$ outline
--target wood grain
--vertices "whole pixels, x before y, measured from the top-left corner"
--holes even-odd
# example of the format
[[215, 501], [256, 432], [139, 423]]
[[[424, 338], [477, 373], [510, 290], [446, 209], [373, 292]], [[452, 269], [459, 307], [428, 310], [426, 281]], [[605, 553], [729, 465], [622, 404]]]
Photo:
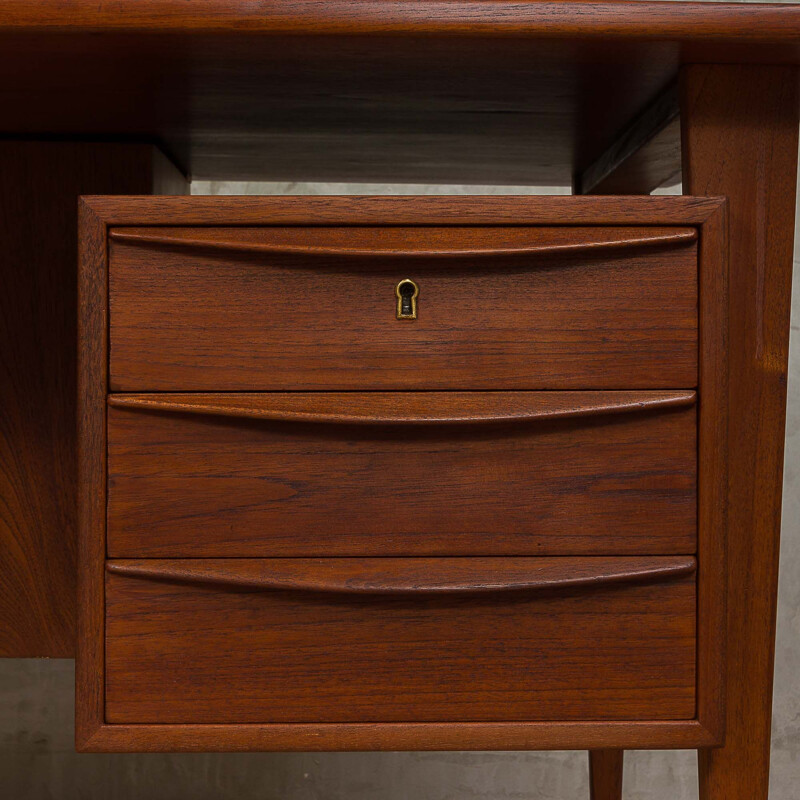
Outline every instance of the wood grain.
[[797, 161], [799, 92], [796, 69], [734, 66], [688, 67], [683, 76], [685, 187], [689, 193], [727, 193], [730, 205], [730, 307], [729, 328], [730, 378], [728, 397], [730, 449], [729, 493], [728, 690], [728, 723], [725, 747], [702, 753], [700, 779], [702, 800], [766, 800], [768, 795], [771, 710], [779, 543], [795, 193]]
[[[110, 243], [110, 387], [116, 391], [239, 391], [369, 389], [587, 389], [690, 388], [697, 383], [697, 250], [693, 243], [594, 253], [545, 252], [524, 258], [471, 258], [474, 250], [541, 236], [537, 229], [511, 228], [484, 232], [476, 228], [463, 235], [465, 256], [441, 258], [434, 254], [440, 247], [450, 252], [461, 232], [427, 227], [409, 228], [376, 237], [374, 229], [350, 227], [345, 238], [350, 248], [374, 251], [376, 238], [402, 243], [403, 251], [421, 251], [431, 256], [358, 259], [323, 254], [331, 239], [327, 229], [308, 229], [296, 238], [317, 251], [313, 258], [269, 252], [251, 254], [147, 247], [112, 239]], [[396, 321], [395, 285], [410, 276], [420, 285], [418, 320]], [[231, 239], [233, 230], [205, 232], [204, 236]], [[257, 236], [263, 245], [273, 237], [270, 228], [262, 228]], [[272, 247], [282, 244], [286, 234], [276, 232]]]
[[[156, 198], [87, 198], [82, 205], [86, 235], [84, 277], [91, 302], [85, 305], [85, 413], [86, 449], [81, 462], [88, 480], [83, 496], [82, 538], [86, 568], [82, 572], [81, 658], [78, 665], [77, 746], [83, 751], [229, 750], [500, 749], [535, 749], [655, 747], [702, 747], [720, 744], [719, 710], [711, 707], [720, 685], [720, 675], [708, 671], [720, 659], [719, 625], [715, 618], [696, 620], [704, 638], [696, 642], [695, 714], [684, 720], [631, 719], [598, 721], [551, 719], [547, 721], [349, 722], [178, 724], [109, 723], [105, 719], [104, 695], [104, 496], [101, 443], [107, 399], [104, 383], [107, 364], [104, 351], [94, 343], [104, 339], [105, 233], [108, 226], [173, 225], [431, 225], [448, 226], [513, 224], [524, 218], [526, 225], [697, 226], [700, 232], [699, 302], [704, 318], [699, 328], [700, 412], [703, 427], [698, 442], [704, 482], [699, 488], [698, 514], [708, 527], [698, 542], [699, 558], [718, 558], [723, 551], [724, 526], [714, 489], [724, 472], [724, 437], [713, 422], [713, 406], [704, 403], [705, 391], [716, 403], [724, 353], [720, 322], [724, 317], [724, 204], [718, 199], [696, 198], [425, 198], [195, 198], [180, 203]], [[701, 615], [719, 613], [719, 589], [723, 571], [698, 565], [698, 606]], [[225, 425], [225, 417], [166, 413]], [[261, 593], [217, 588], [210, 593], [236, 597]], [[579, 425], [591, 418], [552, 420], [545, 425]], [[170, 584], [116, 575], [119, 579], [162, 587]], [[449, 598], [461, 602], [490, 601], [490, 595]], [[163, 413], [116, 409], [117, 413], [156, 417]], [[647, 588], [641, 585], [598, 590], [599, 594]], [[266, 422], [253, 419], [232, 422], [257, 427]], [[321, 423], [291, 422], [290, 426], [318, 428]], [[411, 412], [400, 416], [420, 418], [410, 398]], [[678, 408], [662, 412], [671, 416], [686, 412]], [[387, 600], [408, 602], [409, 598], [388, 596]], [[381, 427], [358, 425], [367, 431]], [[576, 589], [573, 598], [588, 591]], [[566, 597], [558, 591], [549, 598]], [[656, 418], [662, 413], [643, 412]]]
[[698, 238], [695, 228], [533, 228], [529, 227], [488, 229], [484, 230], [464, 226], [438, 229], [428, 228], [421, 238], [416, 231], [386, 226], [355, 230], [351, 227], [318, 227], [267, 228], [263, 227], [216, 228], [122, 227], [110, 229], [109, 236], [112, 241], [143, 246], [195, 249], [240, 253], [261, 253], [267, 255], [295, 255], [305, 258], [317, 256], [363, 258], [471, 258], [524, 257], [533, 254], [582, 254], [590, 257], [597, 251], [644, 248], [692, 242]]
[[730, 314], [728, 246], [728, 206], [722, 203], [702, 227], [699, 314], [700, 318], [699, 351], [700, 393], [698, 415], [698, 557], [702, 566], [698, 581], [699, 618], [698, 623], [698, 717], [706, 728], [714, 733], [718, 743], [723, 741], [726, 716], [726, 670], [720, 666], [725, 664], [728, 515], [728, 482], [730, 450], [728, 441], [729, 419], [728, 399], [729, 383], [729, 346], [728, 329]]
[[800, 16], [790, 7], [766, 4], [753, 7], [721, 3], [712, 8], [698, 2], [686, 2], [674, 8], [660, 2], [628, 2], [617, 0], [586, 0], [558, 3], [479, 0], [418, 0], [412, 4], [378, 0], [356, 3], [331, 0], [322, 7], [311, 0], [276, 0], [265, 6], [227, 0], [208, 0], [196, 9], [176, 0], [123, 2], [76, 0], [67, 11], [58, 0], [30, 0], [24, 3], [6, 0], [0, 6], [3, 30], [29, 32], [33, 30], [95, 32], [120, 30], [172, 32], [229, 32], [243, 34], [252, 31], [334, 33], [404, 33], [416, 28], [427, 33], [445, 33], [543, 36], [547, 38], [583, 38], [680, 39], [706, 41], [717, 39], [733, 43], [795, 43], [800, 35]]
[[249, 227], [256, 226], [395, 226], [399, 225], [422, 226], [574, 226], [585, 227], [629, 226], [682, 227], [703, 225], [717, 211], [724, 198], [683, 196], [624, 196], [604, 197], [601, 202], [591, 196], [525, 196], [519, 195], [473, 196], [357, 196], [248, 196], [136, 197], [84, 196], [81, 203], [101, 217], [108, 228], [135, 226]]
[[454, 558], [371, 559], [367, 558], [263, 559], [113, 560], [106, 563], [106, 573], [163, 582], [194, 584], [209, 587], [265, 591], [299, 591], [329, 594], [381, 595], [416, 595], [422, 598], [443, 595], [503, 594], [513, 592], [571, 591], [580, 588], [595, 588], [608, 585], [657, 582], [693, 574], [696, 570], [696, 559], [688, 556], [675, 557], [515, 558], [476, 559]]
[[77, 199], [80, 192], [147, 192], [175, 184], [174, 169], [148, 144], [65, 143], [0, 141], [0, 171], [4, 187], [0, 197], [0, 284], [0, 501], [0, 657], [73, 657], [75, 652], [76, 584], [76, 381], [77, 311], [76, 307]]
[[[215, 587], [151, 581], [111, 573], [107, 575], [106, 672], [106, 720], [111, 723], [203, 723], [429, 721], [589, 719], [692, 719], [695, 709], [695, 589], [692, 575], [663, 582], [524, 597], [489, 593], [484, 597], [414, 598], [399, 596], [320, 595], [303, 591], [221, 591]], [[621, 630], [621, 619], [631, 622]]]
[[542, 393], [520, 392], [443, 393], [421, 392], [383, 393], [255, 393], [113, 394], [108, 397], [109, 406], [120, 408], [290, 422], [379, 425], [480, 425], [561, 419], [686, 407], [696, 403], [696, 391], [639, 391], [635, 392], [552, 392]]
[[385, 723], [290, 723], [222, 725], [204, 724], [99, 724], [79, 746], [81, 752], [208, 752], [387, 751], [418, 750], [420, 741], [425, 740], [425, 749], [435, 751], [557, 750], [607, 748], [689, 748], [707, 746], [716, 741], [697, 720], [647, 722], [629, 721], [523, 722]]
[[[174, 557], [366, 555], [661, 554], [696, 551], [696, 408], [630, 407], [627, 413], [602, 414], [598, 415], [551, 420], [474, 424], [352, 424], [252, 419], [156, 411], [112, 405], [108, 410], [108, 553], [113, 557]], [[339, 407], [341, 417], [368, 416], [396, 402], [400, 417], [408, 417], [406, 395], [346, 394], [327, 399], [273, 395], [260, 403]], [[487, 404], [484, 394], [436, 393], [431, 409], [458, 420], [470, 406]], [[592, 397], [588, 406], [613, 402], [614, 392]], [[515, 393], [510, 402], [520, 408], [527, 393]], [[426, 401], [423, 393], [411, 399], [420, 408]]]
[[622, 789], [624, 750], [591, 750], [589, 754], [590, 760], [590, 800], [622, 800]]

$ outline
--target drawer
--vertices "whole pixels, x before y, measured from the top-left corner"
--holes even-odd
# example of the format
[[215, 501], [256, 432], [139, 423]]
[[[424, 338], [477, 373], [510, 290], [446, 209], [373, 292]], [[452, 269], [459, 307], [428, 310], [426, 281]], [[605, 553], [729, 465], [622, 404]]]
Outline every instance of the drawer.
[[[342, 227], [111, 228], [109, 242], [110, 388], [115, 391], [241, 391], [395, 389], [616, 389], [691, 388], [697, 386], [698, 274], [696, 229], [692, 227]], [[418, 284], [417, 319], [397, 319], [397, 286], [406, 278]]]
[[282, 556], [680, 554], [695, 553], [697, 520], [697, 448], [695, 396], [693, 391], [628, 392], [322, 393], [111, 395], [107, 417], [108, 450], [107, 545], [110, 558], [156, 557], [161, 558]]
[[621, 558], [373, 559], [246, 559], [107, 562], [105, 714], [109, 723], [187, 723], [607, 720], [675, 720], [695, 717], [696, 599], [694, 557]]

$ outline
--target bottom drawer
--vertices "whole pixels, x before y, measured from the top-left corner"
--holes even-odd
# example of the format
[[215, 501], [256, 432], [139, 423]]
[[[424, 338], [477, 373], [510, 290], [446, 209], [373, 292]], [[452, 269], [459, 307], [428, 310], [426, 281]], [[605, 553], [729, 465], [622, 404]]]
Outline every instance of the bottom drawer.
[[692, 557], [563, 558], [263, 559], [109, 561], [106, 580], [106, 721], [114, 723], [185, 723], [614, 720], [690, 719], [695, 716], [696, 563]]

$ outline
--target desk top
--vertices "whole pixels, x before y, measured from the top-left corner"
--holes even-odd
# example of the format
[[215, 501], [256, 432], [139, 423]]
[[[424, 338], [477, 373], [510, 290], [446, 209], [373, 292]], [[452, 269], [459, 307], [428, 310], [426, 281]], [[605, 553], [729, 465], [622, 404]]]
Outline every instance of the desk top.
[[666, 39], [696, 42], [713, 40], [728, 43], [796, 43], [800, 27], [800, 9], [784, 4], [731, 4], [700, 2], [643, 2], [592, 0], [324, 0], [204, 0], [197, 4], [182, 0], [53, 0], [1, 0], [0, 5], [0, 29], [4, 31], [200, 33], [405, 34], [421, 33], [432, 34], [524, 35], [528, 37], [661, 40]]
[[136, 138], [158, 141], [182, 168], [198, 178], [294, 180], [298, 179], [523, 184], [565, 184], [597, 158], [631, 122], [675, 80], [680, 64], [701, 62], [800, 63], [800, 6], [665, 2], [515, 2], [503, 0], [205, 0], [193, 4], [180, 0], [0, 0], [0, 98], [4, 109], [1, 134]]

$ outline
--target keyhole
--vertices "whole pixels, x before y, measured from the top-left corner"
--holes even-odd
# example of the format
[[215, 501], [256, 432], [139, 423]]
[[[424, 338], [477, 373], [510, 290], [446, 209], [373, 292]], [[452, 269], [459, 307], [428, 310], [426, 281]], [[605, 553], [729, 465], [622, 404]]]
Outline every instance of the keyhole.
[[401, 313], [405, 316], [412, 314], [412, 299], [415, 292], [415, 289], [411, 283], [404, 283], [400, 285], [401, 303]]
[[411, 279], [404, 279], [396, 286], [396, 295], [398, 299], [397, 310], [397, 319], [417, 319], [417, 299], [419, 292], [418, 286]]

